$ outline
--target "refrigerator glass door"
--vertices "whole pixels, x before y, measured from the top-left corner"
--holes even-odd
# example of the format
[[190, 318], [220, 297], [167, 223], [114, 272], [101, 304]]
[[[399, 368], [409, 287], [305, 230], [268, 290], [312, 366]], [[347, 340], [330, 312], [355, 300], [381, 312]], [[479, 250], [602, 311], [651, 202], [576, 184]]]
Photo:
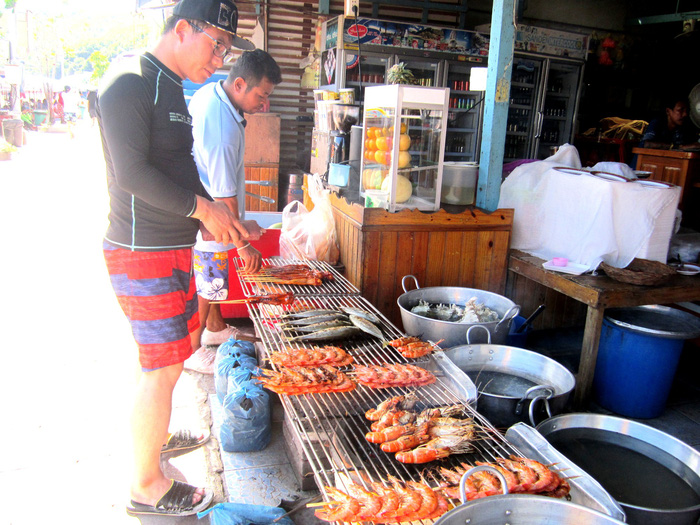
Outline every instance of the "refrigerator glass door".
[[345, 88], [354, 88], [355, 92], [355, 101], [361, 103], [364, 101], [364, 88], [368, 86], [386, 85], [386, 72], [389, 59], [385, 56], [368, 54], [362, 53], [358, 61], [358, 55], [351, 52], [346, 52]]
[[456, 162], [475, 162], [479, 160], [481, 132], [484, 106], [483, 102], [484, 92], [480, 91], [471, 91], [469, 88], [470, 72], [472, 65], [447, 61], [446, 66], [447, 85], [450, 89], [450, 93], [445, 150], [445, 161]]
[[504, 162], [531, 158], [542, 116], [538, 111], [539, 103], [539, 90], [543, 73], [543, 60], [533, 58], [515, 57], [514, 62], [514, 67], [511, 79], [510, 101], [504, 151]]
[[565, 63], [550, 60], [544, 97], [544, 103], [542, 107], [542, 122], [536, 158], [541, 159], [547, 158], [553, 154], [553, 148], [565, 143], [572, 143], [573, 137], [573, 126], [580, 83], [581, 65]]
[[418, 85], [428, 87], [433, 87], [440, 86], [441, 72], [441, 60], [435, 59], [428, 59], [403, 55], [395, 56], [391, 65], [397, 64], [402, 61], [405, 65], [406, 69], [410, 70], [416, 80]]

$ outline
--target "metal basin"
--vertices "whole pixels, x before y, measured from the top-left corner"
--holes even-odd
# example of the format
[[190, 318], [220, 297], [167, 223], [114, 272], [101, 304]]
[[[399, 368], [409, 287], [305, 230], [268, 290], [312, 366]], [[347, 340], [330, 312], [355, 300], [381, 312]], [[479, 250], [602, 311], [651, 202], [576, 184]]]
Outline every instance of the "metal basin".
[[472, 501], [457, 507], [446, 513], [437, 521], [435, 525], [556, 525], [584, 524], [589, 525], [620, 525], [625, 523], [597, 511], [563, 500], [543, 496], [519, 494], [506, 494], [486, 497]]
[[[505, 343], [514, 317], [518, 315], [520, 307], [506, 297], [490, 292], [476, 289], [456, 287], [434, 287], [420, 288], [414, 275], [405, 275], [402, 280], [402, 286], [405, 292], [397, 300], [404, 329], [407, 334], [434, 341], [443, 340], [441, 347], [448, 348], [467, 343], [466, 333], [469, 328], [476, 325], [485, 327], [490, 334], [491, 340], [496, 343]], [[477, 302], [483, 304], [498, 314], [499, 321], [480, 323], [459, 323], [432, 319], [412, 313], [411, 309], [416, 306], [422, 301], [432, 304], [455, 304], [464, 306], [471, 297], [476, 297]], [[407, 279], [413, 279], [416, 289], [408, 291], [406, 284]], [[475, 342], [486, 342], [486, 337], [479, 333]]]
[[562, 412], [575, 386], [575, 379], [572, 373], [562, 365], [551, 359], [538, 353], [515, 347], [491, 344], [468, 344], [447, 349], [444, 353], [459, 368], [467, 374], [476, 386], [478, 391], [477, 410], [487, 418], [496, 427], [508, 427], [518, 422], [529, 423], [533, 426], [543, 419]]
[[700, 453], [677, 439], [651, 427], [623, 418], [593, 414], [567, 414], [553, 417], [540, 424], [537, 429], [552, 446], [599, 482], [618, 502], [624, 510], [629, 524], [680, 525], [695, 525], [700, 517]]

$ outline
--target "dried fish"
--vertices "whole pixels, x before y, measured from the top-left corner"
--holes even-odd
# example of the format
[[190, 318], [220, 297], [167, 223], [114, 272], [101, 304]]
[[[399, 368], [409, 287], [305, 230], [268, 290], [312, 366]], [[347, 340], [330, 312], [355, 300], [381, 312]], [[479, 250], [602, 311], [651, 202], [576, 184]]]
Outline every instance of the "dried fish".
[[349, 316], [351, 323], [360, 329], [365, 332], [376, 337], [382, 341], [386, 341], [385, 337], [381, 331], [377, 326], [370, 322], [366, 319], [362, 317], [354, 315]]
[[348, 326], [334, 327], [294, 337], [287, 339], [288, 342], [301, 341], [322, 341], [342, 339], [349, 337], [355, 336], [362, 332], [358, 327], [350, 325], [352, 326]]

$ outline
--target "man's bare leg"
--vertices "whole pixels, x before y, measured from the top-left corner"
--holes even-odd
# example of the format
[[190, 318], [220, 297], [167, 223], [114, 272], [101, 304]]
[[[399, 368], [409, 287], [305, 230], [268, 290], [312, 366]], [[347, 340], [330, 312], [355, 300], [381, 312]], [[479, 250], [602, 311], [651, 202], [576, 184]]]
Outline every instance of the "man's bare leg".
[[[132, 415], [132, 429], [133, 451], [135, 463], [133, 484], [131, 488], [131, 499], [136, 502], [154, 506], [162, 496], [169, 490], [171, 482], [163, 473], [160, 466], [160, 456], [161, 448], [167, 438], [172, 408], [172, 396], [175, 385], [184, 366], [180, 363], [148, 372], [142, 372], [137, 387], [134, 408]], [[200, 502], [205, 491], [200, 487], [193, 497], [193, 506]]]

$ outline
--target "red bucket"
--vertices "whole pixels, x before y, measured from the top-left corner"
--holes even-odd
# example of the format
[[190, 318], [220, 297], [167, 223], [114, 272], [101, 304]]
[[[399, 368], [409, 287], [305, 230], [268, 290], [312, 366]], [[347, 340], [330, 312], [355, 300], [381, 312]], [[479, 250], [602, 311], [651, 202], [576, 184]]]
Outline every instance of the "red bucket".
[[[268, 229], [264, 235], [257, 241], [251, 241], [251, 245], [261, 252], [262, 258], [268, 258], [280, 255], [279, 242], [281, 229]], [[242, 289], [232, 260], [237, 257], [237, 250], [232, 250], [228, 252], [230, 273], [229, 294], [229, 299], [238, 299], [244, 297]], [[247, 308], [245, 304], [221, 304], [221, 315], [225, 318], [248, 318], [248, 313]]]

